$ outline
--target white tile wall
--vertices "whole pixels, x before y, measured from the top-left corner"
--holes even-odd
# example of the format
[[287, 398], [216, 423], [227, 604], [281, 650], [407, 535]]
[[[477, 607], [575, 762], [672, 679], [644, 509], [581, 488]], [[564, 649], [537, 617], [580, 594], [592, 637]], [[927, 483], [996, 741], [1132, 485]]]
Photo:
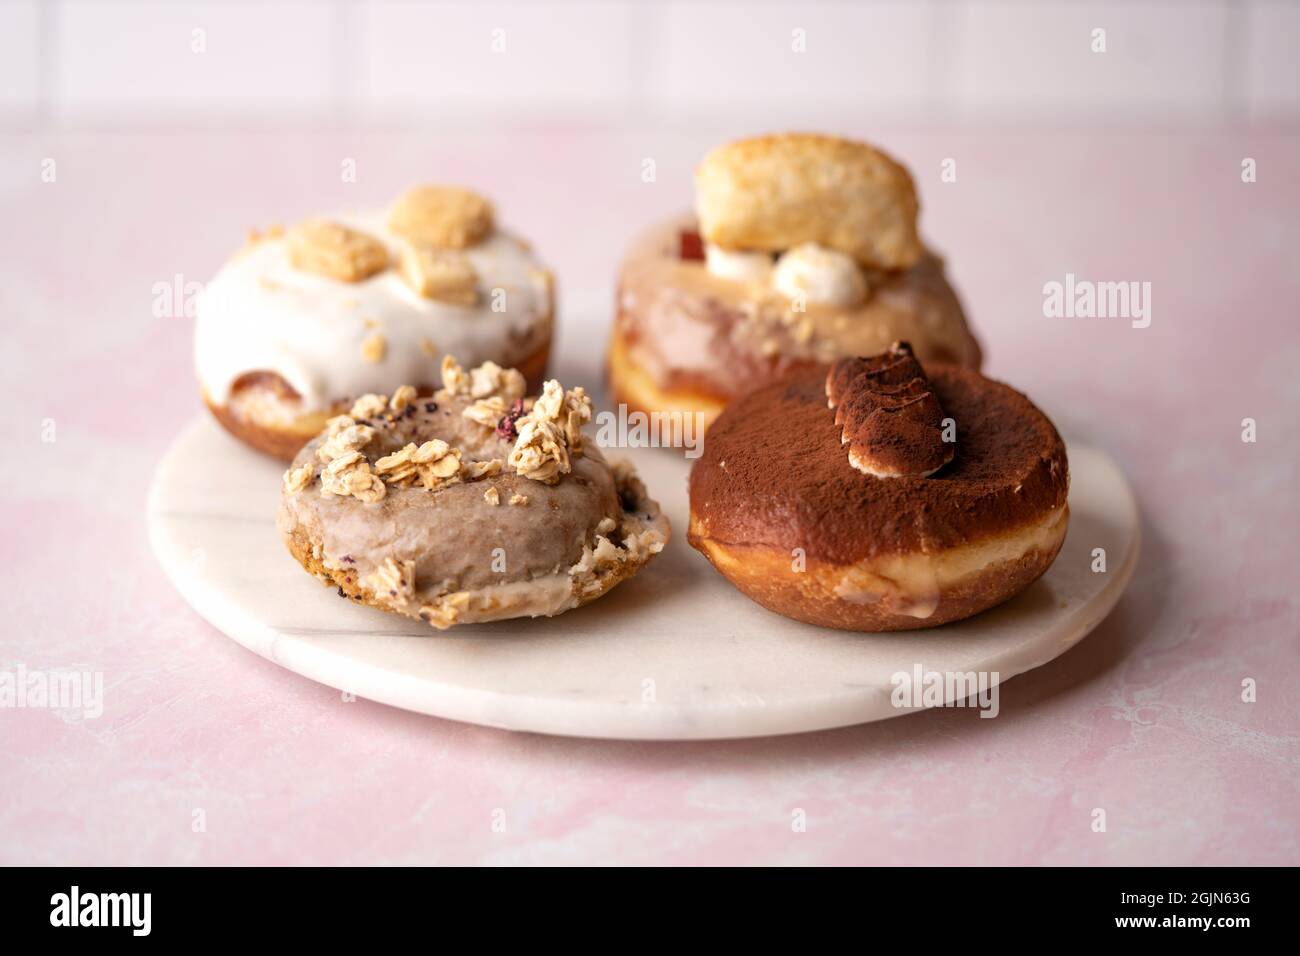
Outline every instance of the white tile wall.
[[632, 94], [632, 9], [628, 3], [594, 2], [421, 3], [385, 1], [366, 4], [356, 15], [359, 51], [358, 86], [348, 94], [354, 108], [384, 116], [441, 111], [477, 114], [507, 112], [515, 116], [539, 113], [618, 112]]
[[[482, 123], [614, 120], [630, 127], [692, 122], [811, 126], [827, 114], [931, 123], [1002, 121], [1075, 125], [1116, 121], [1209, 122], [1238, 119], [1300, 123], [1300, 0], [693, 0], [516, 0], [505, 2], [368, 0], [0, 0], [0, 124], [220, 123], [234, 119], [344, 118], [348, 121]], [[1090, 52], [1091, 30], [1106, 29], [1107, 52]], [[194, 53], [195, 31], [201, 29], [207, 52]]]
[[[1001, 0], [997, 2], [961, 4], [954, 9], [956, 33], [961, 39], [950, 75], [952, 100], [963, 114], [1025, 114], [1071, 121], [1079, 112], [1120, 117], [1193, 118], [1218, 114], [1225, 108], [1225, 33], [1227, 4], [1221, 0], [1187, 0], [1181, 4], [1163, 0], [1106, 0], [1099, 2], [1036, 3], [1031, 0]], [[1094, 30], [1104, 31], [1105, 52], [1093, 52]]]
[[735, 109], [806, 108], [819, 112], [836, 108], [861, 108], [897, 114], [926, 108], [932, 94], [930, 83], [937, 53], [931, 41], [938, 11], [934, 2], [884, 2], [868, 4], [839, 2], [726, 2], [672, 2], [665, 6], [658, 26], [657, 53], [647, 65], [647, 96], [660, 113], [674, 114]]
[[40, 72], [40, 45], [38, 10], [35, 0], [0, 4], [0, 117], [30, 120], [36, 116], [39, 106]]
[[334, 87], [334, 7], [321, 2], [272, 0], [258, 3], [166, 2], [131, 0], [65, 0], [58, 6], [57, 68], [53, 103], [61, 116], [80, 120], [121, 113], [191, 119], [208, 114], [275, 115], [328, 110]]
[[1245, 48], [1248, 52], [1244, 66], [1244, 89], [1246, 106], [1252, 116], [1264, 118], [1279, 116], [1297, 117], [1300, 113], [1300, 4], [1293, 0], [1253, 3], [1245, 12]]

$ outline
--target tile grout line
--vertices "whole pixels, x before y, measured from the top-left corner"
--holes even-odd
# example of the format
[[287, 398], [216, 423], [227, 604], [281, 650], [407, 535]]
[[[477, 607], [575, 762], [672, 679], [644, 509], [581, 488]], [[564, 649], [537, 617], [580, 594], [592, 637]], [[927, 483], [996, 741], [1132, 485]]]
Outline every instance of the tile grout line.
[[930, 45], [929, 64], [926, 71], [927, 83], [924, 100], [926, 110], [931, 113], [930, 119], [939, 123], [950, 123], [954, 115], [949, 94], [953, 88], [953, 63], [957, 46], [957, 31], [952, 27], [951, 17], [944, 16], [946, 4], [932, 0], [929, 9], [931, 22], [929, 28]]
[[33, 124], [39, 130], [48, 129], [55, 124], [60, 52], [58, 25], [63, 13], [63, 0], [48, 0], [37, 5], [38, 15], [37, 31], [38, 35], [38, 75], [37, 100]]
[[360, 49], [363, 38], [359, 35], [361, 28], [361, 18], [357, 16], [356, 5], [348, 0], [334, 0], [332, 7], [331, 57], [333, 70], [330, 93], [330, 102], [325, 112], [337, 122], [344, 122], [354, 119], [356, 100], [348, 95], [349, 84], [354, 82], [359, 75]]
[[671, 13], [664, 13], [659, 17], [650, 17], [647, 12], [650, 8], [646, 4], [631, 2], [628, 6], [628, 29], [630, 37], [628, 64], [628, 93], [626, 103], [626, 118], [633, 118], [641, 125], [656, 112], [651, 105], [653, 99], [649, 82], [651, 65], [657, 62], [662, 52], [662, 18]]
[[1223, 41], [1223, 60], [1222, 65], [1224, 80], [1222, 110], [1223, 121], [1229, 125], [1240, 125], [1245, 119], [1248, 112], [1246, 99], [1244, 67], [1249, 18], [1251, 14], [1250, 6], [1238, 0], [1227, 0], [1224, 8]]

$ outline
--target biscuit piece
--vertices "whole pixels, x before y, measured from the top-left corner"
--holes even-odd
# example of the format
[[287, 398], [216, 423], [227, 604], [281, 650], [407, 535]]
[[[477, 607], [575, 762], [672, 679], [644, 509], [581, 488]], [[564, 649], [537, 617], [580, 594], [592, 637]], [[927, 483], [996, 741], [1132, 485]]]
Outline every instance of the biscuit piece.
[[471, 263], [462, 253], [404, 241], [399, 250], [398, 262], [402, 277], [415, 292], [423, 297], [461, 306], [473, 306], [478, 300], [477, 276]]
[[407, 191], [393, 206], [388, 225], [393, 232], [415, 243], [451, 249], [462, 249], [476, 244], [492, 231], [494, 215], [492, 206], [488, 200], [472, 191], [456, 187], [436, 186], [420, 186]]
[[707, 155], [696, 172], [696, 208], [703, 240], [726, 249], [778, 251], [809, 241], [844, 252], [870, 268], [897, 270], [912, 267], [924, 252], [916, 230], [918, 205], [911, 176], [901, 165], [866, 144], [825, 136], [805, 134], [784, 134], [745, 140], [719, 147]]
[[378, 240], [360, 231], [327, 219], [313, 219], [302, 223], [289, 230], [287, 239], [291, 263], [297, 269], [345, 282], [359, 282], [387, 268], [389, 261], [388, 249]]

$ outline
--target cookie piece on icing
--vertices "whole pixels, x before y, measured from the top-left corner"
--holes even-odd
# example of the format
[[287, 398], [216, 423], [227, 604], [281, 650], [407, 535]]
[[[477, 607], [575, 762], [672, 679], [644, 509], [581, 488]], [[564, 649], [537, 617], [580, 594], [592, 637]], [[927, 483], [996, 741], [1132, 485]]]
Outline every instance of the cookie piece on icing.
[[289, 231], [287, 238], [291, 263], [297, 269], [345, 282], [359, 282], [387, 268], [389, 261], [388, 249], [377, 239], [361, 231], [328, 219], [312, 219], [297, 225]]
[[423, 297], [463, 306], [474, 306], [478, 297], [476, 272], [466, 256], [460, 252], [404, 241], [399, 248], [398, 261], [401, 275], [411, 289]]
[[444, 186], [419, 186], [409, 190], [398, 199], [391, 212], [388, 225], [392, 232], [416, 243], [451, 249], [461, 249], [475, 245], [493, 230], [494, 209], [487, 199], [467, 189]]
[[891, 270], [910, 268], [924, 252], [916, 228], [918, 204], [912, 179], [906, 169], [883, 153], [863, 143], [813, 134], [782, 134], [744, 140], [718, 147], [707, 155], [696, 172], [696, 208], [704, 241], [729, 249], [781, 251], [804, 242], [813, 242], [848, 254], [867, 267]]

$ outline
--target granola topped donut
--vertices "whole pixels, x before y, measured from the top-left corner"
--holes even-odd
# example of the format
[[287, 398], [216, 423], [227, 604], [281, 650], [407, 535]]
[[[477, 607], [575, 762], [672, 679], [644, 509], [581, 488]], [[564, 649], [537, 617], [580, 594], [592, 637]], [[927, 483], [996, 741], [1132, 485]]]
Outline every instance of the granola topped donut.
[[895, 340], [908, 339], [920, 357], [978, 368], [982, 357], [940, 259], [923, 245], [917, 231], [918, 202], [907, 169], [870, 145], [828, 136], [791, 134], [759, 137], [722, 146], [706, 156], [696, 172], [696, 212], [652, 227], [632, 244], [621, 268], [615, 326], [607, 357], [610, 386], [617, 400], [641, 411], [700, 412], [710, 422], [731, 399], [748, 389], [844, 356], [878, 353]]
[[440, 357], [452, 353], [475, 365], [488, 361], [519, 369], [534, 389], [544, 377], [552, 335], [554, 303], [552, 278], [526, 242], [497, 227], [491, 202], [468, 189], [422, 185], [401, 196], [391, 208], [309, 219], [286, 230], [278, 227], [250, 235], [249, 241], [204, 289], [197, 302], [196, 365], [204, 400], [221, 424], [247, 444], [286, 460], [359, 396], [412, 384], [425, 395], [433, 389]]
[[606, 461], [598, 448], [583, 439], [582, 427], [591, 418], [591, 402], [581, 388], [566, 390], [550, 379], [536, 398], [527, 397], [524, 375], [489, 362], [466, 372], [452, 357], [443, 357], [443, 388], [424, 398], [408, 385], [388, 395], [367, 393], [300, 450], [285, 474], [278, 524], [290, 552], [304, 568], [345, 597], [443, 629], [459, 624], [528, 616], [551, 616], [592, 601], [631, 575], [664, 547], [670, 525], [628, 463]]

